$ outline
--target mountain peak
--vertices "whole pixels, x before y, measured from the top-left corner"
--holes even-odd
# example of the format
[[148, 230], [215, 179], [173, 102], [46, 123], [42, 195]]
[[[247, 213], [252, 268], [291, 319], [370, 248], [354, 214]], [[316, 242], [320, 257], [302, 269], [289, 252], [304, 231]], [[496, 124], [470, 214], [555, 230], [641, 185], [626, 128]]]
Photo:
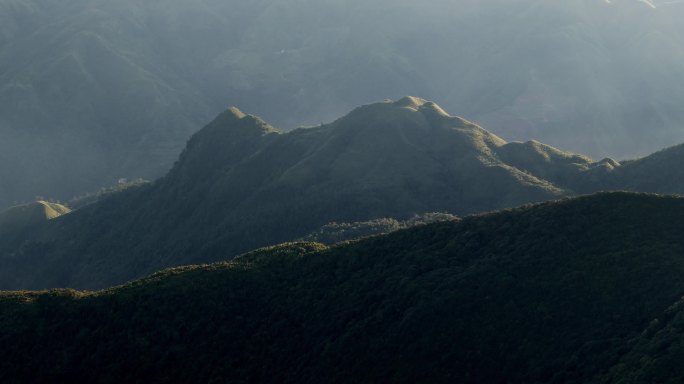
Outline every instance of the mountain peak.
[[434, 102], [425, 102], [418, 110], [425, 115], [431, 117], [442, 117], [451, 118], [452, 116], [447, 113], [447, 112]]
[[229, 116], [231, 116], [238, 119], [241, 119], [248, 116], [244, 113], [238, 108], [234, 106], [230, 106], [224, 113]]
[[392, 103], [393, 106], [397, 107], [410, 109], [417, 112], [420, 112], [428, 116], [451, 117], [446, 111], [437, 104], [431, 101], [426, 100], [418, 97], [412, 96], [406, 96]]
[[192, 140], [199, 137], [209, 136], [213, 138], [217, 136], [224, 136], [228, 134], [232, 136], [236, 134], [243, 133], [256, 132], [260, 135], [263, 135], [279, 131], [258, 117], [244, 113], [239, 108], [232, 106], [218, 116], [208, 125], [199, 131]]
[[236, 107], [230, 107], [218, 116], [210, 123], [192, 136], [171, 173], [196, 173], [205, 174], [213, 172], [216, 165], [228, 165], [238, 161], [249, 154], [267, 136], [281, 132], [256, 116], [246, 114]]
[[452, 116], [437, 104], [433, 102], [414, 96], [407, 96], [395, 101], [387, 100], [383, 102], [368, 104], [357, 108], [342, 119], [360, 119], [368, 121], [377, 120], [392, 125], [397, 126], [404, 125], [400, 122], [412, 121], [414, 125], [428, 127], [426, 126], [439, 127], [464, 127], [468, 125], [476, 126], [459, 117]]
[[399, 107], [412, 109], [417, 111], [421, 107], [429, 101], [418, 97], [412, 96], [406, 96], [392, 103], [395, 106]]

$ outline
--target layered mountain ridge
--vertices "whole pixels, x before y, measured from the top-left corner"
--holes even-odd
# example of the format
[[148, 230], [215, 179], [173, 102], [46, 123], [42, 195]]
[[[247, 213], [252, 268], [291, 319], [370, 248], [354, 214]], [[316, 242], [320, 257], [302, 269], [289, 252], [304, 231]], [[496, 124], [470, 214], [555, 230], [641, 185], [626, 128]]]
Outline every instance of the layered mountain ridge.
[[632, 179], [635, 172], [665, 179], [680, 171], [670, 167], [660, 167], [660, 163], [676, 161], [677, 148], [623, 165], [609, 158], [596, 163], [586, 156], [565, 152], [538, 142], [511, 143], [466, 120], [448, 115], [439, 105], [414, 97], [362, 106], [330, 124], [284, 132], [255, 117], [232, 107], [192, 137], [169, 174], [154, 183], [117, 193], [0, 246], [0, 288], [35, 288], [56, 287], [101, 288], [140, 277], [166, 267], [223, 260], [256, 248], [301, 238], [332, 222], [351, 223], [385, 218], [402, 219], [429, 212], [441, 212], [461, 216], [607, 189], [631, 189], [636, 191], [682, 193], [684, 186], [675, 181], [657, 190], [649, 190], [655, 183], [646, 178]]

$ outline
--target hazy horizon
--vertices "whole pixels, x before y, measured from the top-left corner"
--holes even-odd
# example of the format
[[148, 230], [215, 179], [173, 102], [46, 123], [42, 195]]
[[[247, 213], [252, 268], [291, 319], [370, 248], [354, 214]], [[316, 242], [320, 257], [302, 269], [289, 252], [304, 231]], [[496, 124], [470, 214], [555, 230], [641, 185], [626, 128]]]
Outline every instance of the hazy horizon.
[[684, 141], [684, 111], [679, 107], [684, 96], [684, 28], [679, 21], [684, 15], [680, 2], [635, 0], [551, 2], [538, 0], [450, 1], [327, 1], [299, 0], [228, 2], [216, 0], [147, 2], [70, 0], [63, 2], [0, 0], [0, 191], [0, 208], [40, 196], [64, 200], [114, 184], [120, 179], [154, 179], [166, 173], [191, 135], [232, 104], [285, 130], [331, 122], [361, 104], [413, 95], [435, 101], [451, 114], [461, 116], [510, 141], [536, 140], [598, 159], [608, 157], [619, 159], [639, 157]]

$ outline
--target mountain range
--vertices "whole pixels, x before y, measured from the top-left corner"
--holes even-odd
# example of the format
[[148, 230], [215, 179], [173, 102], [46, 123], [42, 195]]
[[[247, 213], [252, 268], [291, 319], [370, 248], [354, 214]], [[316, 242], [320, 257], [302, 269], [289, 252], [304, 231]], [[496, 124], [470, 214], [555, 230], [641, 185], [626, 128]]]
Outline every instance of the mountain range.
[[223, 263], [166, 270], [139, 281], [98, 292], [59, 290], [39, 292], [3, 292], [0, 298], [0, 380], [8, 383], [31, 382], [259, 382], [340, 383], [344, 382], [519, 383], [673, 383], [681, 382], [682, 311], [681, 296], [684, 291], [681, 222], [684, 212], [684, 199], [625, 193], [605, 193], [419, 226], [384, 235], [328, 247], [318, 243], [294, 243], [263, 249]]
[[585, 156], [562, 151], [538, 142], [508, 142], [469, 121], [448, 115], [438, 104], [414, 97], [365, 105], [329, 124], [283, 132], [258, 118], [231, 107], [192, 137], [169, 174], [153, 183], [140, 183], [110, 194], [63, 217], [36, 225], [9, 240], [0, 241], [0, 287], [7, 289], [66, 287], [94, 289], [116, 285], [169, 267], [225, 260], [257, 248], [306, 237], [330, 223], [352, 223], [385, 218], [403, 220], [418, 214], [437, 212], [460, 216], [604, 190], [626, 190], [678, 194], [684, 193], [684, 180], [681, 176], [682, 147], [674, 147], [641, 159], [620, 163], [609, 158], [596, 162]]
[[684, 382], [684, 235], [684, 129], [684, 73], [684, 0], [433, 0], [426, 2], [403, 0], [145, 0], [0, 0], [0, 383], [255, 383], [674, 384]]
[[586, 0], [555, 2], [541, 0], [431, 1], [429, 6], [414, 1], [306, 0], [247, 1], [203, 0], [156, 0], [144, 1], [66, 0], [58, 3], [34, 0], [0, 0], [0, 209], [34, 200], [38, 195], [63, 200], [115, 184], [119, 179], [154, 179], [168, 172], [187, 138], [229, 104], [238, 104], [286, 129], [328, 121], [362, 103], [416, 93], [441, 102], [448, 110], [478, 122], [509, 141], [533, 139], [596, 157], [632, 158], [684, 140], [681, 109], [684, 53], [683, 7], [659, 2], [654, 9], [639, 1]]

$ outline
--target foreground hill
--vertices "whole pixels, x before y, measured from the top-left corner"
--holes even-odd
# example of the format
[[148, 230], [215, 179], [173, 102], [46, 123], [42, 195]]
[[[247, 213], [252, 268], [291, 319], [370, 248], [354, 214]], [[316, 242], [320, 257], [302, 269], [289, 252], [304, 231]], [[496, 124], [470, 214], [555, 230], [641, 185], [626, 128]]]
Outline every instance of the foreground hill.
[[192, 137], [177, 163], [166, 177], [150, 185], [143, 185], [86, 207], [28, 236], [20, 247], [13, 247], [0, 258], [0, 288], [82, 287], [97, 288], [124, 282], [166, 267], [226, 259], [255, 248], [301, 238], [331, 222], [358, 222], [381, 218], [405, 219], [426, 212], [446, 212], [459, 215], [492, 210], [561, 197], [573, 192], [515, 165], [522, 164], [554, 180], [591, 169], [594, 165], [589, 158], [562, 152], [541, 144], [527, 145], [509, 144], [495, 135], [465, 120], [450, 116], [434, 103], [413, 97], [363, 106], [331, 124], [283, 133], [258, 118], [232, 108]]
[[684, 381], [684, 371], [681, 367], [681, 360], [684, 353], [684, 300], [679, 300], [658, 319], [653, 321], [638, 337], [631, 341], [631, 348], [609, 372], [601, 376], [601, 382], [608, 383], [618, 382], [624, 384], [653, 383], [676, 384]]
[[225, 103], [238, 104], [285, 128], [328, 121], [363, 102], [417, 93], [441, 102], [450, 111], [477, 121], [507, 139], [524, 140], [530, 138], [595, 156], [632, 157], [684, 140], [682, 121], [684, 43], [683, 6], [662, 0], [652, 9], [639, 0], [610, 1], [476, 0], [433, 0], [429, 6], [410, 0], [274, 0], [270, 1], [202, 0], [65, 0], [60, 2], [36, 0], [0, 0], [0, 209], [39, 196], [51, 196], [64, 201], [89, 190], [113, 184], [121, 178], [157, 178], [169, 169], [188, 136], [221, 111]]
[[0, 381], [13, 382], [326, 382], [596, 383], [613, 374], [611, 383], [630, 378], [632, 352], [651, 348], [661, 361], [670, 359], [671, 374], [679, 374], [676, 343], [669, 348], [651, 347], [642, 339], [663, 337], [668, 344], [670, 335], [679, 335], [670, 309], [684, 293], [681, 223], [684, 212], [684, 199], [618, 193], [596, 195], [422, 226], [356, 242], [329, 247], [313, 243], [290, 244], [261, 250], [225, 263], [173, 269], [127, 285], [99, 292], [60, 291], [3, 293], [0, 298]]

